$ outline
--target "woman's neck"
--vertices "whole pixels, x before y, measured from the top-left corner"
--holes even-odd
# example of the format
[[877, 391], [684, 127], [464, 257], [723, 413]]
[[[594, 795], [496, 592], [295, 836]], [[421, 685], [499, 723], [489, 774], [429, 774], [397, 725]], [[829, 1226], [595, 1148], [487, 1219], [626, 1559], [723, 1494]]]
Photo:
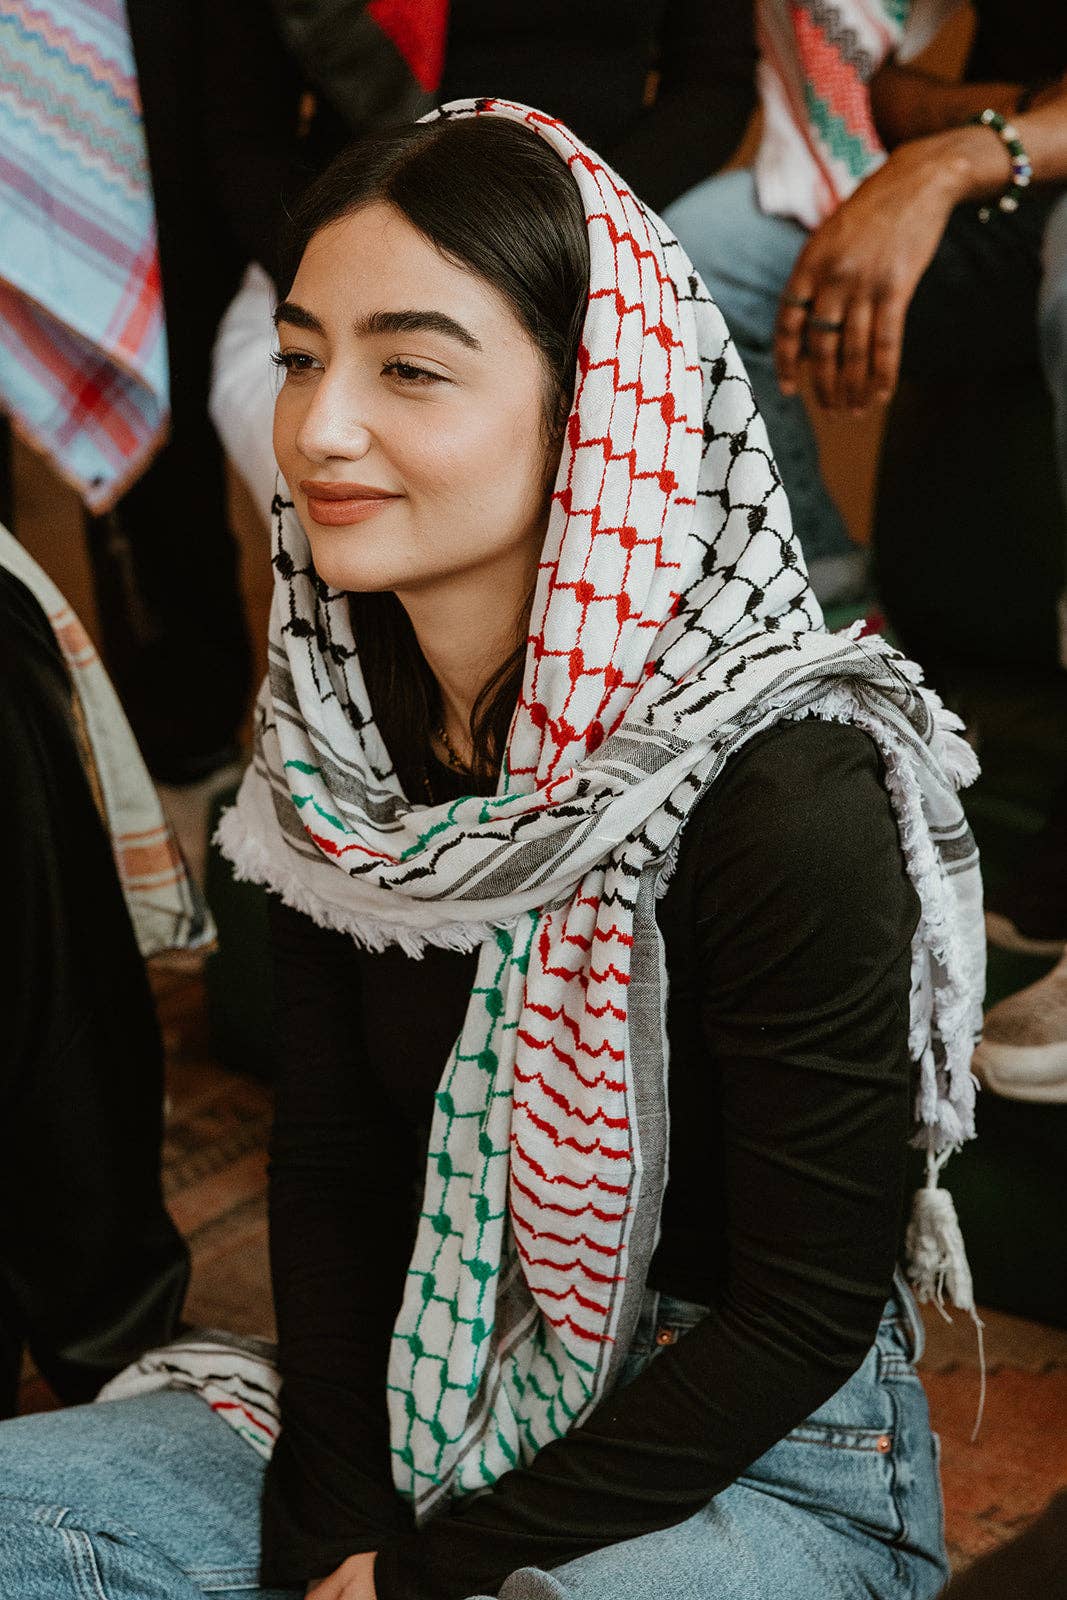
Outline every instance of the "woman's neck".
[[466, 575], [466, 581], [458, 580], [415, 593], [397, 593], [411, 621], [418, 643], [440, 689], [444, 731], [455, 753], [468, 768], [472, 760], [471, 715], [481, 690], [516, 648], [523, 609], [536, 575], [527, 561], [515, 564], [515, 571], [506, 575], [495, 571], [493, 584], [488, 586], [483, 575]]

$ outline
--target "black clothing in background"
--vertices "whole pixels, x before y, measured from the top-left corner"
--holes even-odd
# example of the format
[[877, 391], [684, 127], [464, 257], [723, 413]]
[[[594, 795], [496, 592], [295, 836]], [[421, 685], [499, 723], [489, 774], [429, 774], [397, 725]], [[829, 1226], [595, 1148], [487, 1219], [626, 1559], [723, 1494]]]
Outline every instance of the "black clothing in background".
[[[540, 0], [452, 0], [441, 101], [489, 94], [531, 105], [563, 121], [617, 170], [640, 197], [658, 210], [722, 166], [740, 143], [755, 104], [755, 42], [752, 0]], [[646, 108], [646, 84], [651, 70], [659, 75], [654, 104]]]
[[[437, 102], [490, 95], [528, 104], [563, 121], [618, 171], [640, 197], [658, 210], [722, 166], [739, 145], [755, 105], [755, 45], [752, 0], [546, 0], [531, 6], [527, 0], [451, 0], [443, 77]], [[323, 93], [301, 155], [302, 170], [309, 178], [361, 130], [338, 109], [346, 104], [345, 84], [331, 81], [329, 64], [307, 62], [307, 74]], [[274, 0], [279, 7], [296, 10], [293, 0]], [[653, 72], [654, 104], [646, 95]]]
[[1004, 82], [1030, 85], [1054, 78], [1067, 69], [1067, 8], [1061, 0], [971, 0], [976, 17], [976, 27], [964, 76], [971, 82]]
[[0, 1415], [13, 1415], [22, 1347], [28, 1346], [40, 1370], [65, 1403], [84, 1402], [129, 1362], [175, 1336], [188, 1277], [188, 1253], [161, 1199], [162, 1049], [153, 1003], [105, 831], [79, 754], [68, 675], [50, 626], [35, 598], [18, 580], [0, 569], [0, 899], [8, 934], [0, 981]]
[[250, 199], [272, 231], [278, 212], [278, 141], [287, 124], [294, 132], [299, 83], [285, 91], [286, 67], [265, 6], [254, 0], [232, 0], [213, 8], [201, 0], [128, 0], [127, 16], [137, 70], [154, 197], [170, 370], [171, 435], [147, 470], [111, 513], [89, 522], [90, 546], [107, 663], [147, 762], [157, 778], [192, 782], [233, 757], [233, 742], [247, 710], [253, 670], [237, 574], [237, 551], [229, 529], [223, 454], [208, 415], [211, 353], [218, 322], [237, 288], [247, 256], [239, 224], [231, 214], [218, 170], [220, 139], [230, 139]]
[[[375, 1550], [378, 1600], [442, 1600], [495, 1590], [514, 1568], [551, 1567], [599, 1547], [679, 1522], [695, 1512], [846, 1381], [872, 1344], [895, 1264], [911, 1098], [907, 1052], [911, 940], [918, 914], [874, 745], [859, 731], [808, 721], [770, 729], [735, 757], [686, 825], [675, 876], [658, 908], [669, 974], [670, 1172], [650, 1286], [710, 1307], [706, 1320], [531, 1464], [417, 1531], [390, 1478], [385, 1365], [413, 1240], [434, 1091], [466, 1010], [477, 957], [433, 949], [416, 962], [393, 948], [375, 956], [272, 900], [279, 1063], [271, 1171], [271, 1251], [283, 1377], [281, 1436], [268, 1469], [263, 1508], [262, 1582], [282, 1586], [325, 1575], [355, 1551]], [[431, 774], [438, 801], [460, 791], [442, 766]]]
[[[974, 201], [956, 207], [908, 308], [901, 364], [902, 388], [890, 412], [882, 458], [871, 547], [873, 584], [902, 647], [945, 697], [958, 701], [973, 663], [1058, 666], [1058, 629], [1052, 597], [1062, 583], [1057, 475], [1052, 457], [1052, 414], [1043, 415], [1046, 384], [1041, 371], [1038, 300], [1044, 270], [1043, 247], [1050, 215], [1067, 190], [1062, 182], [1026, 188], [1013, 214], [994, 208], [984, 222]], [[1061, 0], [973, 0], [978, 22], [965, 76], [969, 81], [1038, 84], [1067, 70], [1067, 5]], [[1027, 482], [1029, 537], [1019, 559], [1006, 571], [1001, 555], [1001, 503], [1014, 515], [1010, 484]], [[996, 394], [998, 410], [1017, 419], [1014, 437], [998, 433], [985, 444], [971, 419], [987, 408], [987, 394]], [[965, 455], [990, 463], [984, 475], [956, 467]], [[931, 454], [930, 430], [946, 416], [949, 430]], [[1030, 457], [1015, 456], [1028, 429]], [[1044, 611], [1034, 597], [1046, 591], [1050, 598]]]
[[[291, 59], [299, 63], [307, 82], [352, 138], [360, 132], [389, 124], [414, 121], [432, 105], [432, 96], [416, 79], [412, 66], [391, 34], [389, 18], [380, 18], [361, 0], [269, 0]], [[428, 19], [415, 25], [420, 29], [437, 17], [431, 33], [443, 53], [443, 16], [433, 4]], [[393, 25], [399, 36], [405, 28], [399, 13]]]

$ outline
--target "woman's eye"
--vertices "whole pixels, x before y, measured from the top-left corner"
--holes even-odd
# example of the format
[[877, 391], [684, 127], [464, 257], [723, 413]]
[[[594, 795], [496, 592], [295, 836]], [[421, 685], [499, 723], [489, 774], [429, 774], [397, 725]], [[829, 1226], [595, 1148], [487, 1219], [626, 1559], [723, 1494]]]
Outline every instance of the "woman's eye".
[[382, 369], [384, 375], [394, 376], [402, 383], [422, 386], [427, 384], [446, 381], [439, 374], [403, 361], [396, 360], [388, 363]]
[[290, 376], [299, 375], [314, 370], [320, 365], [314, 357], [304, 352], [292, 351], [278, 351], [272, 353], [271, 358], [272, 362]]

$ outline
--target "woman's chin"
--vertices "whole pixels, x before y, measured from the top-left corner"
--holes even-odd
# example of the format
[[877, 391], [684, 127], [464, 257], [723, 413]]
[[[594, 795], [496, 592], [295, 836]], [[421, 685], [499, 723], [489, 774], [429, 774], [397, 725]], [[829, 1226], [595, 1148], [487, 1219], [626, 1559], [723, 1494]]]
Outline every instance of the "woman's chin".
[[402, 578], [395, 559], [390, 559], [387, 552], [381, 552], [382, 560], [373, 548], [355, 548], [360, 543], [358, 530], [346, 529], [328, 530], [313, 525], [308, 537], [314, 568], [320, 579], [331, 588], [349, 592], [378, 592], [395, 588]]
[[400, 579], [398, 574], [370, 570], [365, 564], [320, 562], [314, 559], [315, 571], [322, 582], [332, 589], [348, 593], [370, 593], [391, 591], [399, 587]]

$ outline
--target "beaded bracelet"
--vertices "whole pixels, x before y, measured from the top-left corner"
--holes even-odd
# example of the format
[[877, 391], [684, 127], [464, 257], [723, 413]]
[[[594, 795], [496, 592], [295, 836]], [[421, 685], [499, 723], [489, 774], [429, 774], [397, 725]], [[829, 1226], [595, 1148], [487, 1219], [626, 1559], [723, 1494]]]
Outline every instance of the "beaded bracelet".
[[[1011, 172], [1008, 186], [997, 202], [996, 208], [1005, 213], [1013, 213], [1018, 209], [1020, 193], [1028, 187], [1032, 178], [1032, 164], [1015, 126], [993, 108], [987, 108], [969, 120], [972, 124], [990, 128], [1001, 140], [1008, 152], [1011, 165]], [[989, 221], [995, 208], [991, 205], [985, 205], [979, 208], [978, 217], [984, 222]]]

